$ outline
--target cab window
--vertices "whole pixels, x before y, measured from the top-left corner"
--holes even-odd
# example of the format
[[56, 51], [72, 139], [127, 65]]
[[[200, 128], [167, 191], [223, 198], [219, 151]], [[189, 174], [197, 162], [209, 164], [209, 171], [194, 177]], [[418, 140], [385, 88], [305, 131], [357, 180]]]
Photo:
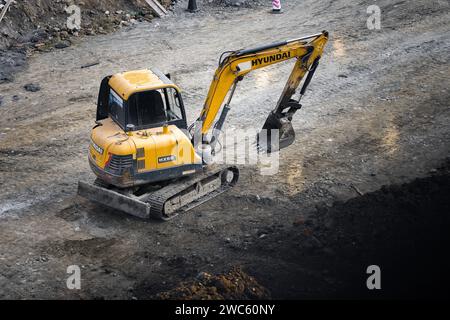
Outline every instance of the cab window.
[[133, 125], [138, 129], [152, 127], [173, 121], [180, 120], [182, 119], [182, 115], [180, 103], [175, 100], [176, 92], [176, 90], [172, 88], [163, 88], [165, 89], [152, 90], [133, 94], [128, 101], [128, 119], [127, 123]]
[[173, 120], [182, 119], [181, 104], [179, 97], [178, 91], [172, 88], [166, 88], [164, 89], [166, 98], [168, 101], [168, 114], [172, 121]]
[[123, 128], [125, 127], [125, 117], [124, 102], [118, 94], [111, 89], [110, 88], [108, 108], [110, 117]]

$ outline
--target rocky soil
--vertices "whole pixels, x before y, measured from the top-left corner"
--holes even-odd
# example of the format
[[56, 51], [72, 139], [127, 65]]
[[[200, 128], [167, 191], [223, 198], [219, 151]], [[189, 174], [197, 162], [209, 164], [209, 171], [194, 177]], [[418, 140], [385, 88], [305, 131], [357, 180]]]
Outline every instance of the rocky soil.
[[[123, 0], [116, 1], [108, 0], [85, 0], [81, 1], [67, 0], [32, 0], [30, 1], [13, 1], [0, 26], [0, 83], [12, 80], [14, 73], [25, 65], [26, 57], [37, 51], [44, 52], [54, 49], [63, 49], [79, 41], [81, 36], [93, 36], [97, 34], [103, 34], [144, 21], [150, 21], [155, 15], [149, 6], [142, 0], [127, 1]], [[80, 29], [68, 24], [68, 20], [75, 22], [70, 18], [76, 12], [71, 9], [73, 4], [80, 8]], [[161, 2], [167, 9], [172, 5], [172, 0], [162, 0]], [[6, 3], [6, 0], [0, 0], [0, 6]]]
[[270, 299], [270, 293], [263, 287], [252, 277], [248, 275], [239, 268], [233, 268], [229, 273], [222, 275], [212, 275], [205, 272], [199, 273], [194, 281], [184, 282], [177, 287], [166, 292], [159, 293], [153, 298], [165, 300], [167, 299], [176, 300], [237, 300], [260, 299]]

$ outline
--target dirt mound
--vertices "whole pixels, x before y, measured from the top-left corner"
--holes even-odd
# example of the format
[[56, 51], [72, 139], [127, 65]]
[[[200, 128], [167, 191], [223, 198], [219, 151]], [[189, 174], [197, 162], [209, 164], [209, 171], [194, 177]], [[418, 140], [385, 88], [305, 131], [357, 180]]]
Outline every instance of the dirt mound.
[[229, 273], [220, 275], [212, 275], [205, 272], [200, 273], [195, 281], [186, 282], [182, 282], [178, 287], [168, 291], [157, 294], [154, 298], [158, 299], [187, 300], [201, 300], [244, 299], [270, 299], [270, 293], [253, 278], [236, 266]]
[[[301, 269], [310, 270], [312, 277], [300, 273], [293, 277], [295, 270], [285, 273], [281, 272], [269, 282], [265, 279], [264, 285], [270, 289], [274, 297], [285, 298], [286, 288], [290, 283], [294, 289], [287, 297], [292, 296], [299, 297], [310, 289], [316, 298], [370, 298], [374, 297], [391, 298], [421, 298], [448, 297], [448, 279], [444, 277], [450, 267], [450, 260], [446, 254], [449, 250], [450, 238], [448, 231], [450, 227], [450, 161], [446, 160], [442, 167], [433, 170], [428, 177], [418, 178], [408, 183], [384, 186], [378, 190], [344, 201], [337, 201], [332, 206], [320, 205], [306, 218], [299, 218], [294, 221], [292, 228], [271, 236], [271, 242], [257, 242], [258, 248], [251, 248], [252, 251], [263, 250], [268, 255], [279, 258], [281, 267], [286, 260]], [[366, 283], [367, 275], [366, 268], [371, 265], [379, 265], [382, 273], [382, 289], [378, 292], [367, 290]], [[263, 270], [267, 275], [272, 273], [268, 270]], [[309, 293], [304, 296], [309, 298], [313, 295]]]
[[[68, 18], [75, 13], [70, 8], [71, 4], [80, 7], [80, 29], [77, 31], [82, 34], [88, 34], [101, 33], [112, 30], [125, 24], [132, 19], [152, 19], [153, 13], [148, 5], [142, 0], [135, 0], [131, 1], [121, 0], [85, 0], [80, 2], [69, 0], [31, 0], [29, 1], [18, 1], [13, 3], [0, 25], [0, 31], [3, 35], [0, 39], [0, 49], [17, 42], [21, 43], [28, 42], [38, 43], [46, 38], [55, 37], [66, 37], [65, 32], [72, 32], [67, 26]], [[164, 6], [169, 7], [172, 0], [164, 0], [160, 1]], [[0, 0], [0, 4], [5, 3], [7, 0]]]

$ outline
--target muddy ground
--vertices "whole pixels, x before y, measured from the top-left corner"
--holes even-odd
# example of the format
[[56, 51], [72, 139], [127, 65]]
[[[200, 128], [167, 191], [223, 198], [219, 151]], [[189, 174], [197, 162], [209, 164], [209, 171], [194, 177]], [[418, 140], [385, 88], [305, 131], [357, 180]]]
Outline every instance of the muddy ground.
[[[443, 270], [447, 268], [449, 218], [450, 96], [450, 46], [449, 5], [447, 1], [375, 1], [382, 9], [381, 30], [369, 30], [366, 26], [368, 0], [284, 1], [284, 15], [268, 14], [269, 6], [216, 6], [214, 2], [200, 3], [201, 11], [195, 14], [185, 13], [186, 1], [180, 1], [169, 17], [136, 24], [111, 34], [88, 37], [70, 47], [34, 55], [29, 59], [27, 68], [16, 74], [14, 80], [0, 85], [0, 294], [0, 298], [105, 298], [146, 299], [176, 287], [182, 282], [193, 282], [201, 272], [221, 275], [239, 266], [269, 291], [272, 298], [423, 297], [448, 296]], [[198, 114], [221, 52], [319, 32], [324, 29], [330, 31], [330, 40], [318, 71], [293, 122], [297, 135], [296, 143], [280, 153], [279, 172], [273, 176], [261, 175], [258, 165], [242, 165], [240, 183], [231, 191], [169, 222], [143, 221], [76, 198], [77, 181], [93, 179], [86, 157], [90, 129], [94, 121], [96, 96], [100, 78], [118, 71], [156, 66], [165, 72], [172, 72], [183, 91], [189, 120], [193, 121]], [[228, 119], [227, 128], [261, 127], [268, 112], [275, 104], [291, 66], [283, 63], [254, 73], [241, 82]], [[380, 265], [382, 272], [382, 291], [373, 292], [365, 289], [366, 269], [369, 264]], [[76, 264], [82, 268], [82, 290], [67, 290], [67, 266]], [[35, 92], [25, 91], [24, 86], [31, 83], [41, 88]], [[101, 62], [89, 68], [80, 67], [93, 62]]]

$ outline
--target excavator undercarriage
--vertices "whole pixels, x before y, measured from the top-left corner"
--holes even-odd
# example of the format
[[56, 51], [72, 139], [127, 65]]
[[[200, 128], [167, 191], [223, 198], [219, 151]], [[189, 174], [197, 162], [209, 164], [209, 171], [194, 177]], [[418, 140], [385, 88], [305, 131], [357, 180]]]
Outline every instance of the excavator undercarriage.
[[187, 211], [217, 196], [231, 188], [237, 183], [239, 176], [239, 172], [238, 168], [234, 166], [226, 167], [207, 167], [201, 172], [194, 175], [174, 180], [164, 181], [159, 184], [149, 184], [138, 187], [121, 189], [108, 184], [97, 178], [93, 184], [81, 181], [79, 181], [78, 188], [78, 194], [83, 197], [90, 200], [144, 219], [152, 218], [168, 220], [183, 212]]

